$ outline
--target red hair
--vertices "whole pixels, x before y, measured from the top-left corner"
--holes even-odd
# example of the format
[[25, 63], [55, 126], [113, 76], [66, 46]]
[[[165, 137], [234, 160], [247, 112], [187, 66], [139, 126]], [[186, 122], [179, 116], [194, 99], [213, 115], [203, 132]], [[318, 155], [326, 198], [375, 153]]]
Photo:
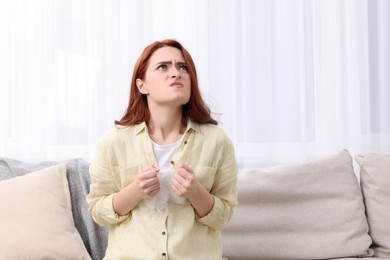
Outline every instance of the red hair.
[[186, 124], [188, 119], [200, 124], [218, 124], [216, 120], [211, 117], [210, 110], [203, 100], [199, 89], [197, 75], [195, 65], [191, 56], [187, 50], [177, 41], [171, 39], [167, 39], [162, 41], [156, 41], [145, 48], [135, 64], [132, 78], [128, 106], [122, 118], [115, 121], [115, 125], [129, 126], [150, 121], [150, 112], [148, 106], [146, 95], [140, 93], [136, 85], [136, 79], [138, 78], [144, 80], [150, 57], [151, 57], [156, 50], [167, 46], [176, 48], [180, 50], [188, 67], [188, 71], [191, 81], [191, 92], [190, 99], [187, 104], [183, 105], [182, 118], [183, 123]]

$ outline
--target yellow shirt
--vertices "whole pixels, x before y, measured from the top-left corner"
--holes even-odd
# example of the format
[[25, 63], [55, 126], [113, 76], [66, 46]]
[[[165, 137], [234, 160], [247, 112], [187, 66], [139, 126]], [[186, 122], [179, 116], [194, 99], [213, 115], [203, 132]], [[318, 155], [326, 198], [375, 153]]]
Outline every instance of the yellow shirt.
[[199, 216], [188, 201], [183, 204], [168, 202], [168, 215], [153, 215], [142, 200], [127, 216], [120, 216], [115, 213], [112, 204], [113, 195], [132, 182], [139, 172], [151, 164], [157, 165], [148, 131], [145, 123], [125, 128], [118, 128], [114, 127], [104, 134], [98, 143], [95, 162], [90, 166], [91, 183], [90, 192], [87, 198], [93, 219], [100, 225], [110, 225], [108, 245], [105, 258], [115, 260], [123, 259], [146, 260], [162, 259], [179, 260], [219, 260], [222, 256], [222, 244], [221, 229], [228, 223], [237, 204], [237, 189], [236, 184], [237, 166], [232, 143], [225, 133], [217, 126], [206, 124], [200, 125], [190, 121], [181, 143], [173, 155], [171, 165], [182, 163], [191, 166], [198, 179], [214, 197], [214, 205], [210, 213], [203, 217]]

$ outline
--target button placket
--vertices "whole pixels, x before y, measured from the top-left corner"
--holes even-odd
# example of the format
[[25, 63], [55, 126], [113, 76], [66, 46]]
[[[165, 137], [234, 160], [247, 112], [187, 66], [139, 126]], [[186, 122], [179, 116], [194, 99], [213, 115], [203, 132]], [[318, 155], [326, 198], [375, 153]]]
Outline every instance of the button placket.
[[165, 220], [162, 222], [161, 223], [160, 227], [161, 241], [162, 243], [160, 249], [161, 255], [163, 259], [167, 259], [168, 257], [168, 250], [167, 245], [168, 243], [167, 238], [168, 240], [167, 232], [166, 221], [166, 217]]
[[[167, 240], [166, 231], [162, 231], [161, 234], [164, 238], [165, 242], [165, 246], [167, 242]], [[166, 251], [164, 252], [163, 250], [162, 254], [162, 258], [163, 256], [165, 258], [167, 255]], [[166, 246], [165, 249], [166, 250], [167, 250]]]

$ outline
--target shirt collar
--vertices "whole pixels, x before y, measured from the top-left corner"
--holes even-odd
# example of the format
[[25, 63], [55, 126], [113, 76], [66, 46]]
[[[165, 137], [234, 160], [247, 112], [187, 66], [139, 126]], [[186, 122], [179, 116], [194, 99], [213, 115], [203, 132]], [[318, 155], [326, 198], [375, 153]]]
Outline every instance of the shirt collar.
[[[193, 120], [188, 120], [188, 124], [187, 127], [186, 132], [189, 132], [191, 129], [197, 132], [201, 132], [200, 130], [200, 126], [199, 124], [192, 121]], [[147, 126], [145, 122], [143, 122], [134, 126], [135, 132], [137, 135], [146, 130], [147, 132]]]
[[191, 129], [197, 132], [200, 132], [200, 126], [199, 124], [194, 122], [190, 120], [189, 121], [187, 127], [186, 132], [190, 131]]
[[147, 127], [145, 122], [142, 122], [142, 123], [135, 125], [134, 128], [136, 135], [137, 135], [144, 131], [145, 130], [147, 130]]

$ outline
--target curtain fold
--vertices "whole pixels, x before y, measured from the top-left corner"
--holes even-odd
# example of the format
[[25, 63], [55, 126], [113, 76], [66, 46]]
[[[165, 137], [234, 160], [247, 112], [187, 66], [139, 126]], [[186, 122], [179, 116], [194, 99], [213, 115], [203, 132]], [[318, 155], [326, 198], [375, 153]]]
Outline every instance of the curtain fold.
[[134, 63], [144, 47], [155, 40], [174, 38], [182, 42], [192, 55], [197, 66], [201, 90], [214, 115], [234, 142], [240, 167], [247, 168], [306, 160], [346, 148], [353, 154], [362, 152], [390, 150], [390, 120], [387, 114], [390, 109], [390, 75], [387, 71], [390, 65], [390, 2], [383, 0], [317, 0], [255, 0], [237, 1], [231, 0], [147, 1], [36, 0], [32, 1], [22, 0], [10, 1], [0, 0], [0, 156], [31, 160], [77, 158], [93, 160], [95, 145], [100, 135], [113, 125], [113, 121], [120, 118], [127, 104], [131, 76]]

